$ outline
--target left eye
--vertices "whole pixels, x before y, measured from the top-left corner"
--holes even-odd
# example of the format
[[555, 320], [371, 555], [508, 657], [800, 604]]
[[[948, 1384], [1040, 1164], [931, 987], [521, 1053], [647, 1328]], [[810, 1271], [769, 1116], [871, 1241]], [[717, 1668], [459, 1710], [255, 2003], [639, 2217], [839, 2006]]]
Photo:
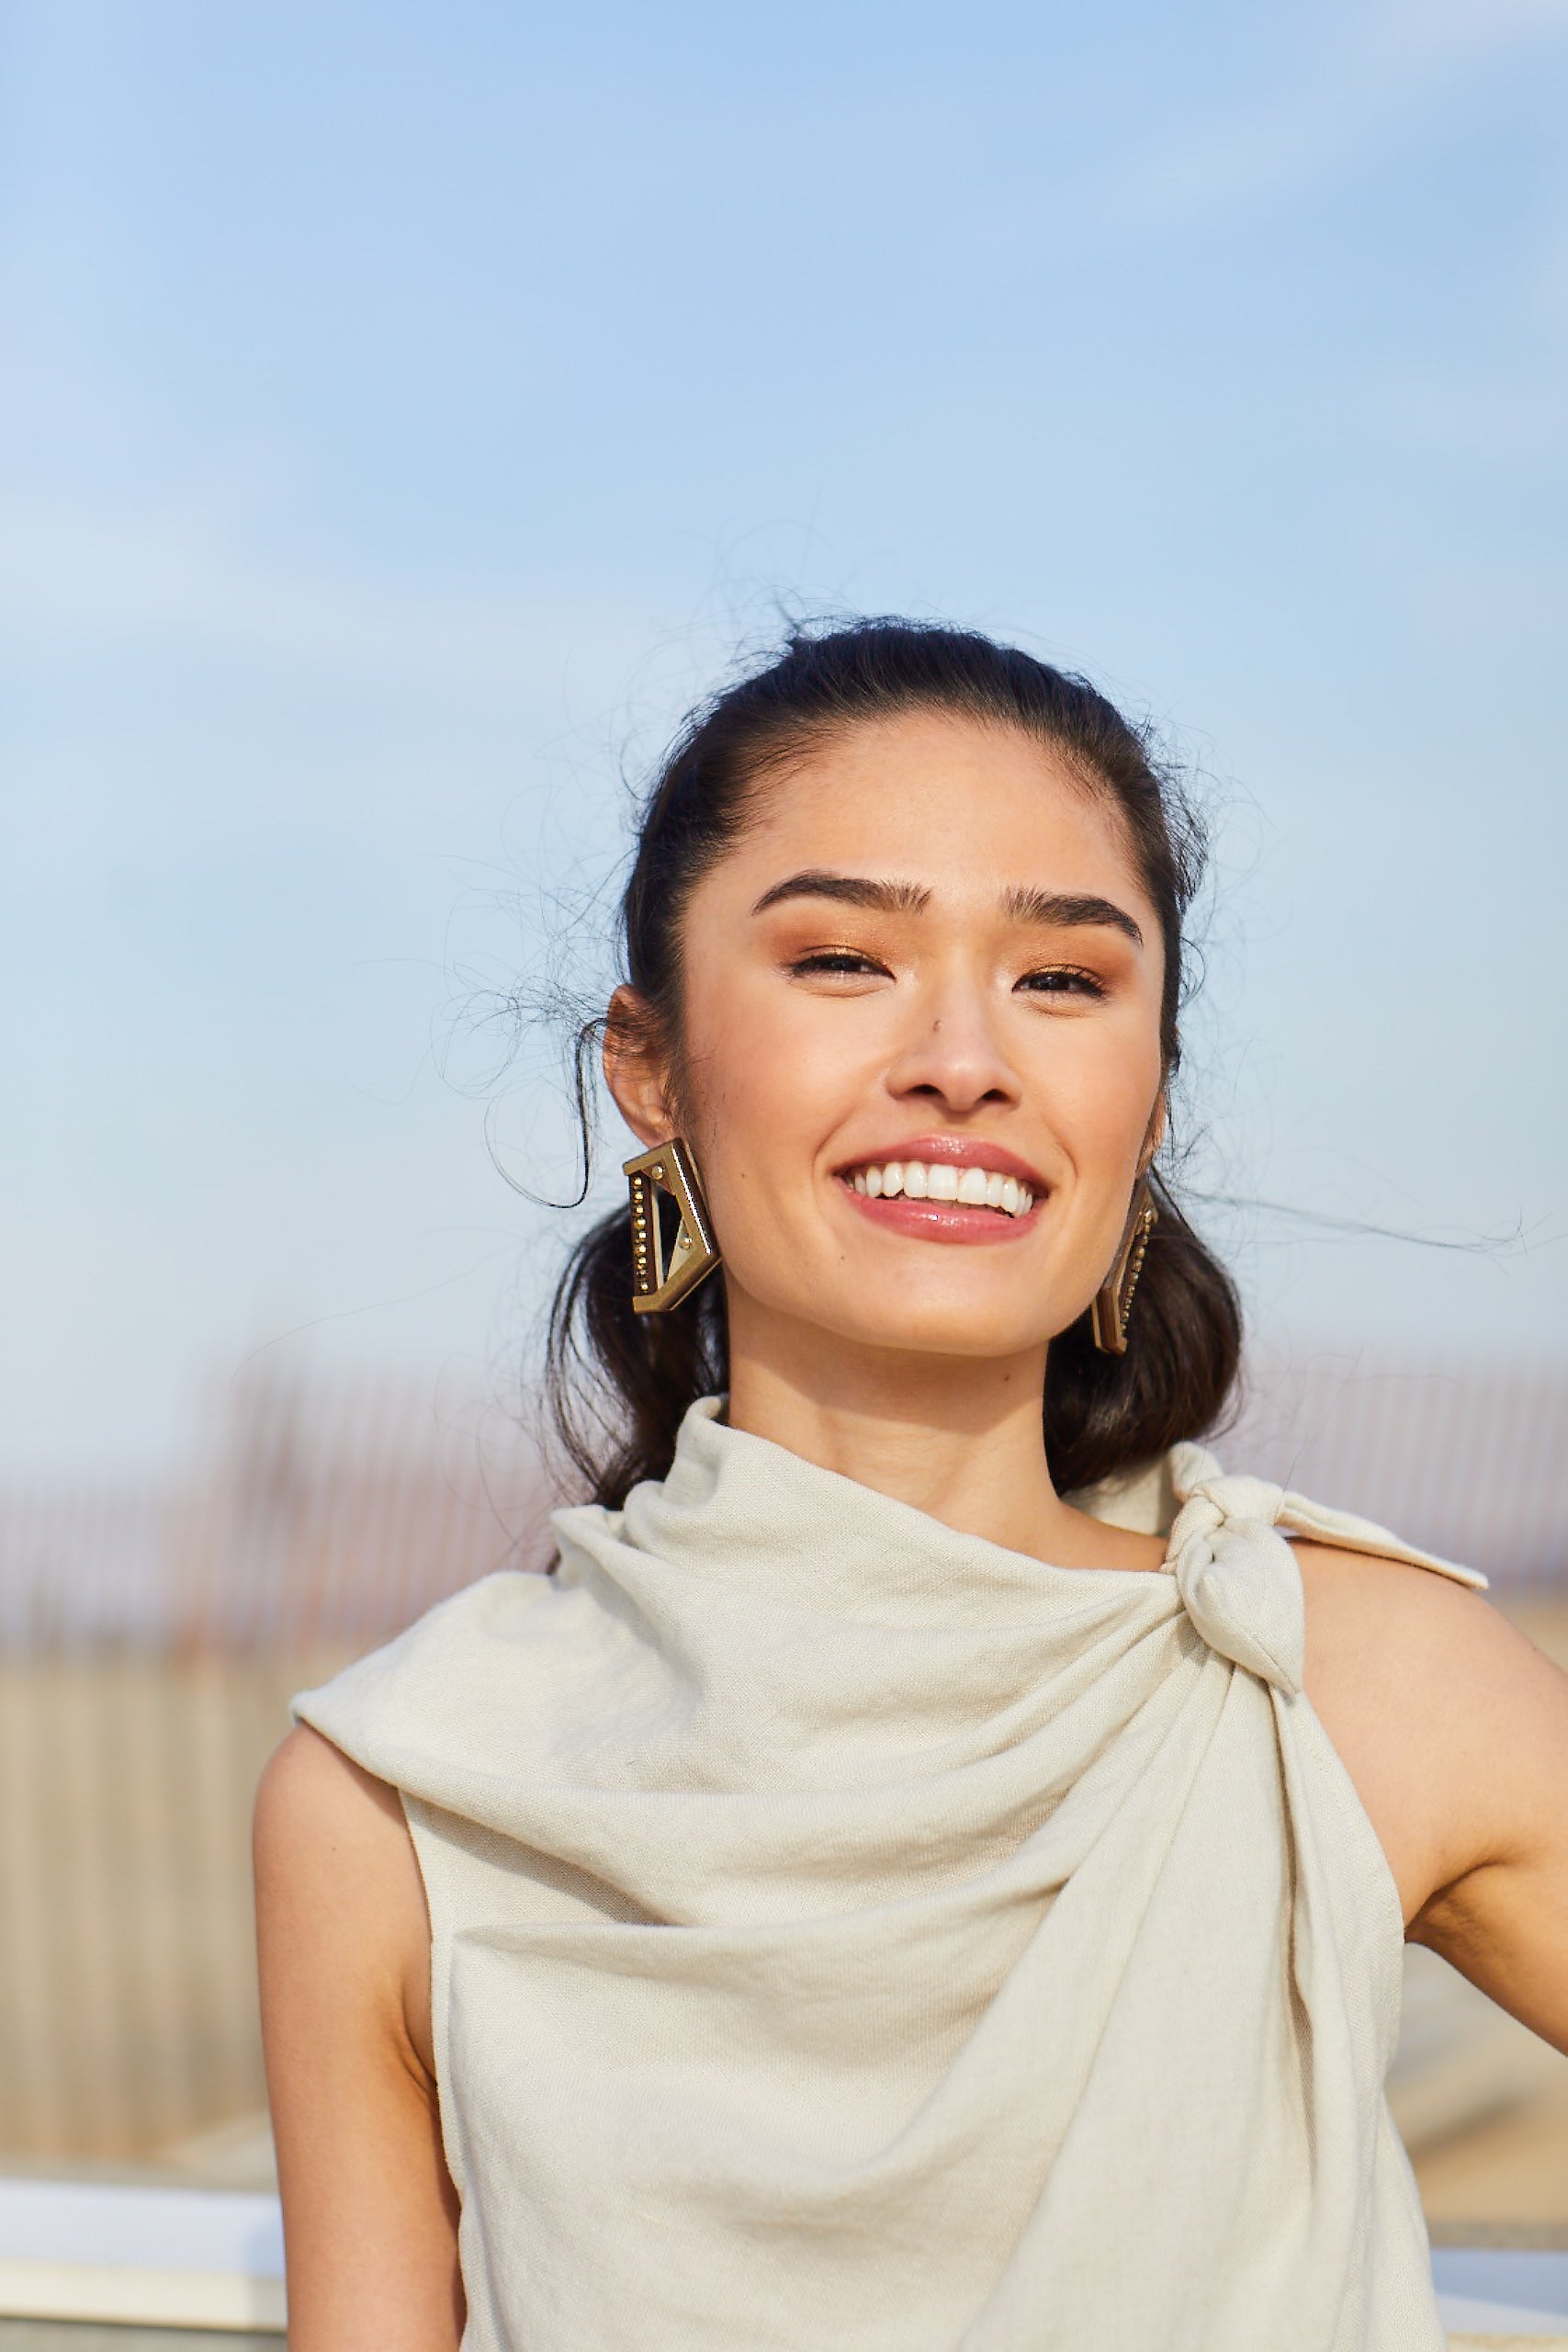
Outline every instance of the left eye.
[[1105, 992], [1102, 985], [1094, 975], [1081, 969], [1071, 967], [1052, 967], [1027, 975], [1018, 984], [1019, 989], [1030, 992], [1047, 994], [1083, 994], [1094, 998], [1102, 997]]

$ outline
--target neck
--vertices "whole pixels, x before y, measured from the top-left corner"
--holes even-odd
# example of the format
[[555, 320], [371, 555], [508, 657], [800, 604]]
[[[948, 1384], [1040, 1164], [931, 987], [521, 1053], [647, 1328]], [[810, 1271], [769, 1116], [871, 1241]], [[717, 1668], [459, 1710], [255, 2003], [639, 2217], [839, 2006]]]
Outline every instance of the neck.
[[1058, 1565], [1132, 1565], [1118, 1556], [1131, 1540], [1069, 1508], [1056, 1494], [1046, 1462], [1042, 1421], [1045, 1351], [1003, 1359], [955, 1358], [861, 1348], [776, 1317], [757, 1313], [731, 1292], [729, 1424], [960, 1530]]

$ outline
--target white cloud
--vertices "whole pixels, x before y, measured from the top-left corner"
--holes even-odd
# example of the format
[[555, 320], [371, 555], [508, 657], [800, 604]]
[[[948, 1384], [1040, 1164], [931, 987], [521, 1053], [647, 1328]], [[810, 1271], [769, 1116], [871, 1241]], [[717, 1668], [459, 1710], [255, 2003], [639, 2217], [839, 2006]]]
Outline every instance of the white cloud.
[[406, 685], [513, 692], [536, 684], [558, 686], [568, 662], [587, 645], [627, 660], [647, 642], [647, 608], [598, 594], [532, 594], [502, 586], [426, 588], [282, 563], [251, 552], [211, 514], [192, 507], [111, 507], [44, 498], [0, 501], [0, 620], [44, 661], [110, 648], [165, 645], [186, 654], [236, 656], [266, 666]]
[[1373, 22], [1383, 42], [1413, 55], [1465, 56], [1508, 47], [1539, 35], [1568, 36], [1568, 0], [1391, 0]]
[[1148, 141], [1089, 192], [1094, 208], [1131, 230], [1183, 229], [1307, 193], [1344, 176], [1439, 109], [1462, 102], [1480, 60], [1534, 41], [1568, 40], [1568, 0], [1393, 0], [1372, 14], [1329, 20], [1310, 51], [1295, 60], [1291, 74], [1235, 102], [1182, 121], [1166, 141]]

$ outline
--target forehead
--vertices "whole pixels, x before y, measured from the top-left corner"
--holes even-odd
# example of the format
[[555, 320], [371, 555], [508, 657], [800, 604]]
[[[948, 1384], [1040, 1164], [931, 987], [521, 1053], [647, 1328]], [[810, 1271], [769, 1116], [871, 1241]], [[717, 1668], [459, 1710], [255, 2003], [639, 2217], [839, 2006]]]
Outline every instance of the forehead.
[[807, 867], [919, 882], [931, 889], [934, 903], [995, 902], [999, 893], [1014, 886], [1109, 898], [1152, 914], [1121, 815], [1108, 793], [1088, 784], [1051, 748], [1006, 725], [988, 726], [944, 714], [919, 713], [846, 729], [814, 745], [761, 784], [746, 827], [726, 864], [741, 888], [761, 876]]

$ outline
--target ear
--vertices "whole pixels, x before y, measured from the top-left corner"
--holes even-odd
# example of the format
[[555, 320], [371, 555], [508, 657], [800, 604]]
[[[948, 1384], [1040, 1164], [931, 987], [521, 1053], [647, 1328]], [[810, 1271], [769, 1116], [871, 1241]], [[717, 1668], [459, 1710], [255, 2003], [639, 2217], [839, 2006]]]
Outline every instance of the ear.
[[678, 1122], [671, 1106], [665, 1061], [656, 1044], [655, 1024], [648, 1006], [635, 989], [625, 986], [615, 989], [606, 1016], [603, 1051], [603, 1068], [607, 1087], [629, 1128], [644, 1147], [663, 1141], [675, 1131]]
[[1139, 1159], [1139, 1175], [1145, 1174], [1156, 1155], [1164, 1137], [1167, 1126], [1168, 1108], [1166, 1089], [1163, 1082], [1153, 1110]]

